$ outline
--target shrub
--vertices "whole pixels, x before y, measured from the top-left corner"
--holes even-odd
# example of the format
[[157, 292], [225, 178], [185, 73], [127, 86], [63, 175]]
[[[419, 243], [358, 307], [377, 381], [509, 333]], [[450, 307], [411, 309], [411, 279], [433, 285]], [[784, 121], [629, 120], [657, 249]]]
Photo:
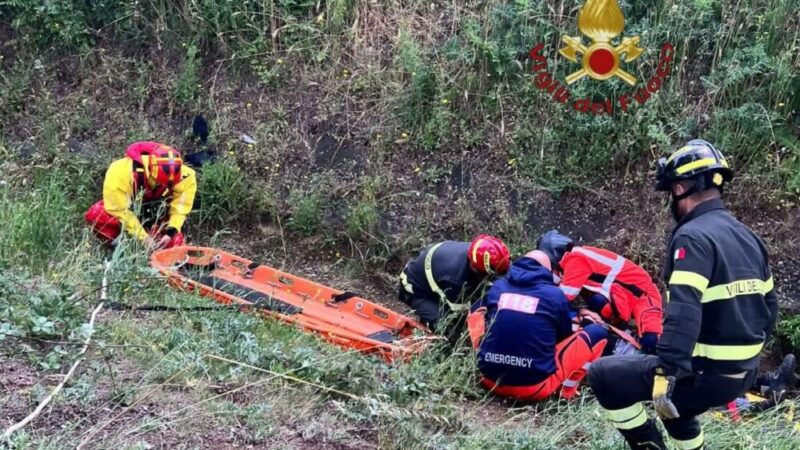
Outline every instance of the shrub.
[[295, 191], [290, 195], [291, 207], [291, 216], [287, 224], [287, 228], [304, 236], [309, 236], [314, 234], [319, 231], [322, 220], [322, 215], [323, 201], [321, 195], [316, 192], [311, 192]]
[[800, 349], [800, 314], [787, 316], [782, 316], [779, 321], [777, 327], [777, 335], [783, 338], [795, 349]]
[[379, 176], [364, 177], [361, 192], [361, 198], [353, 205], [349, 208], [346, 220], [346, 232], [352, 237], [357, 238], [374, 237], [378, 232], [378, 225], [380, 218], [380, 211], [378, 205], [378, 195], [383, 187], [384, 179]]
[[200, 84], [199, 81], [199, 71], [201, 60], [198, 54], [198, 49], [196, 45], [192, 44], [187, 46], [183, 68], [179, 76], [175, 81], [174, 90], [175, 100], [182, 105], [188, 105], [198, 97]]
[[220, 226], [234, 222], [247, 215], [257, 212], [251, 209], [254, 203], [253, 195], [240, 170], [234, 163], [226, 160], [204, 165], [198, 176], [198, 187], [195, 212], [199, 217], [198, 223], [202, 225]]

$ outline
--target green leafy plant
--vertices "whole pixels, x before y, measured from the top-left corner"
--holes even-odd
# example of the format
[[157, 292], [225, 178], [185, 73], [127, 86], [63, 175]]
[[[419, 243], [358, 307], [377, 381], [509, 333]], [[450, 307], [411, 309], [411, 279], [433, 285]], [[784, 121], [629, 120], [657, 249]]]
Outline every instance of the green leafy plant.
[[307, 236], [313, 235], [319, 230], [322, 223], [322, 216], [323, 200], [321, 195], [316, 192], [311, 192], [295, 191], [290, 195], [292, 207], [291, 217], [287, 223], [287, 228], [302, 235]]
[[781, 316], [777, 326], [777, 335], [785, 339], [794, 349], [800, 349], [800, 315]]
[[253, 204], [252, 189], [245, 182], [240, 170], [232, 161], [223, 160], [218, 162], [205, 165], [199, 176], [196, 206], [195, 212], [199, 218], [198, 223], [215, 226], [219, 226], [230, 223], [247, 214], [251, 214], [255, 211], [248, 210]]
[[194, 44], [189, 44], [186, 49], [186, 54], [182, 70], [175, 82], [174, 89], [174, 95], [177, 102], [182, 105], [188, 105], [198, 97], [200, 85], [199, 72], [201, 63], [201, 59], [198, 55], [198, 47]]

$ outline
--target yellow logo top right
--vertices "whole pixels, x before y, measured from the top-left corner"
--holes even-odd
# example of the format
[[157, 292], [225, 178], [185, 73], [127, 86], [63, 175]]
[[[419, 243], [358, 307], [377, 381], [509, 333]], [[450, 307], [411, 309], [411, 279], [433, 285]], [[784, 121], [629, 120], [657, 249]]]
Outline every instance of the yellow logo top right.
[[638, 46], [640, 40], [639, 36], [623, 37], [617, 46], [610, 42], [624, 31], [624, 16], [616, 0], [588, 0], [580, 11], [578, 18], [578, 28], [582, 34], [591, 39], [591, 43], [588, 47], [584, 45], [582, 37], [563, 36], [562, 41], [566, 46], [560, 49], [559, 53], [572, 62], [578, 62], [577, 55], [581, 55], [582, 68], [570, 74], [566, 78], [567, 84], [572, 84], [587, 76], [596, 80], [606, 80], [616, 76], [631, 86], [635, 85], [638, 81], [636, 77], [620, 67], [622, 58], [627, 63], [631, 62], [638, 58], [644, 50]]

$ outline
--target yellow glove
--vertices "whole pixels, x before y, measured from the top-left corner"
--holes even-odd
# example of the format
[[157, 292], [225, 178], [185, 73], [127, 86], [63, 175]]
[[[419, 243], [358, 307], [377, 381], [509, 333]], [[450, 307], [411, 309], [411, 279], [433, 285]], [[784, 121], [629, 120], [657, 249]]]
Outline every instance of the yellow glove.
[[657, 373], [654, 378], [654, 382], [652, 394], [655, 409], [658, 415], [663, 419], [675, 419], [680, 417], [676, 407], [671, 399], [676, 380], [674, 376], [667, 376]]

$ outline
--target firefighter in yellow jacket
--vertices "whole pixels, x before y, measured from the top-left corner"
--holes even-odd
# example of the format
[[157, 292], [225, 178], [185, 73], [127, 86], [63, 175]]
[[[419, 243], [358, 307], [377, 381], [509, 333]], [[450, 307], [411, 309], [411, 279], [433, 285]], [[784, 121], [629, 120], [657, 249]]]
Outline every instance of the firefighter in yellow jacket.
[[161, 143], [145, 141], [133, 143], [128, 147], [124, 158], [112, 162], [106, 173], [103, 189], [103, 199], [94, 204], [85, 215], [96, 235], [106, 243], [113, 243], [123, 230], [141, 241], [150, 249], [167, 248], [183, 244], [184, 238], [181, 230], [192, 208], [197, 187], [195, 171], [183, 164], [180, 153], [176, 149]]

